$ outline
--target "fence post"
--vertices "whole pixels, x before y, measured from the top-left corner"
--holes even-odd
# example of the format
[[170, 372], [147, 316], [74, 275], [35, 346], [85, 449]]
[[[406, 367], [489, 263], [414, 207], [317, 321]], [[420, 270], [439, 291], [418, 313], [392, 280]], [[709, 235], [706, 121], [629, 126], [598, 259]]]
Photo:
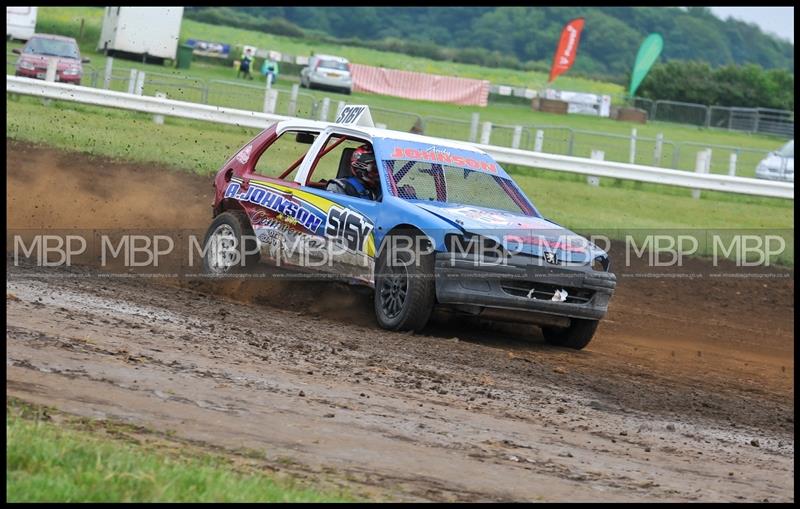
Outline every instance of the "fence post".
[[266, 113], [274, 114], [275, 112], [278, 96], [279, 91], [275, 89], [266, 89], [264, 107], [263, 111]]
[[658, 133], [656, 137], [654, 153], [654, 166], [661, 166], [662, 151], [663, 147], [663, 140], [664, 138], [663, 133]]
[[570, 127], [569, 131], [568, 146], [568, 154], [566, 155], [572, 156], [574, 151], [574, 132]]
[[537, 152], [542, 152], [543, 145], [544, 131], [540, 129], [537, 129], [536, 131], [534, 147], [534, 151]]
[[710, 127], [711, 113], [711, 111], [709, 107], [707, 106], [705, 106], [706, 113], [705, 122], [705, 127], [708, 128]]
[[679, 143], [675, 143], [674, 145], [673, 152], [672, 165], [672, 169], [679, 169], [681, 144]]
[[131, 69], [130, 74], [128, 86], [128, 94], [133, 94], [135, 90], [136, 83], [138, 72], [136, 69]]
[[294, 117], [296, 114], [297, 102], [299, 91], [299, 84], [296, 83], [292, 85], [290, 99], [288, 108], [287, 115]]
[[478, 131], [479, 118], [479, 114], [480, 113], [476, 112], [472, 114], [471, 119], [470, 134], [469, 141], [473, 143], [477, 141]]
[[54, 82], [56, 79], [56, 72], [57, 68], [58, 60], [57, 58], [48, 58], [47, 64], [46, 75], [45, 80], [49, 82]]
[[[698, 151], [696, 160], [695, 173], [708, 173], [710, 165], [711, 149]], [[701, 191], [698, 189], [692, 189], [692, 198], [699, 199], [701, 195]]]
[[113, 64], [113, 57], [107, 57], [105, 66], [103, 87], [106, 91], [110, 88], [110, 84], [112, 76]]
[[[163, 125], [164, 123], [164, 116], [159, 114], [157, 114], [153, 116], [154, 123], [158, 125]], [[165, 98], [167, 97], [166, 93], [160, 92], [156, 92], [154, 97], [161, 98]]]
[[322, 121], [327, 121], [329, 108], [330, 104], [330, 100], [328, 97], [324, 97], [322, 101], [322, 105], [320, 111], [319, 120]]
[[[598, 150], [591, 150], [591, 159], [596, 160], [600, 160], [600, 161], [604, 160], [604, 151]], [[596, 176], [587, 176], [587, 182], [590, 186], [599, 187], [600, 183], [600, 178]]]
[[630, 145], [629, 164], [635, 164], [636, 149], [636, 145], [637, 129], [633, 127], [631, 133]]
[[143, 95], [143, 89], [145, 81], [146, 75], [145, 71], [139, 71], [136, 82], [135, 94], [140, 96]]
[[[47, 67], [46, 71], [45, 80], [49, 82], [55, 82], [57, 72], [57, 68], [58, 58], [49, 58], [47, 63]], [[44, 106], [48, 106], [53, 103], [51, 99], [43, 98], [41, 101]]]
[[521, 139], [522, 131], [522, 127], [520, 126], [515, 126], [512, 139], [512, 148], [517, 149], [519, 148]]
[[487, 145], [490, 143], [490, 139], [492, 127], [492, 123], [487, 121], [482, 124], [482, 128], [481, 132], [480, 143]]
[[737, 154], [737, 152], [731, 152], [729, 162], [729, 168], [728, 175], [731, 176], [735, 176], [736, 174]]

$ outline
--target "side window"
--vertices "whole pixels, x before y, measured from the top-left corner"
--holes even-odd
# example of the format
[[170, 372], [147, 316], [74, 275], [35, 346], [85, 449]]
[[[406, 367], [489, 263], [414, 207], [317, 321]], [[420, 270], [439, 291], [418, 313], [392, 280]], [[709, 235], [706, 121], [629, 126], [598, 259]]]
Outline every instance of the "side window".
[[[315, 133], [300, 131], [286, 131], [267, 147], [255, 164], [254, 172], [263, 176], [277, 178], [296, 162], [301, 161], [310, 148], [315, 138]], [[293, 171], [283, 179], [287, 180], [292, 179], [299, 165], [298, 163]]]
[[355, 149], [365, 144], [371, 146], [368, 142], [359, 140], [347, 139], [342, 142], [340, 136], [334, 135], [329, 138], [323, 151], [335, 145], [335, 147], [319, 159], [310, 176], [309, 182], [316, 182], [332, 180], [344, 176], [350, 176], [350, 157]]

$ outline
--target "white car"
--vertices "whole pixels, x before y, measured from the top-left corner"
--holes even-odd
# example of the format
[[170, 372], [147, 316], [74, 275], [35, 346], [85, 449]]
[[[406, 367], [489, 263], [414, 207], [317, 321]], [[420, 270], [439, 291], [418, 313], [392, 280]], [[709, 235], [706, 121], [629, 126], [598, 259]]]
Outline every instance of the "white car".
[[352, 77], [350, 69], [350, 65], [347, 59], [340, 57], [325, 55], [315, 55], [310, 58], [308, 66], [302, 69], [300, 82], [301, 86], [309, 88], [321, 88], [334, 89], [346, 94], [351, 94], [352, 90]]
[[794, 159], [793, 148], [794, 140], [791, 140], [777, 151], [771, 152], [756, 166], [756, 177], [764, 179], [794, 182]]

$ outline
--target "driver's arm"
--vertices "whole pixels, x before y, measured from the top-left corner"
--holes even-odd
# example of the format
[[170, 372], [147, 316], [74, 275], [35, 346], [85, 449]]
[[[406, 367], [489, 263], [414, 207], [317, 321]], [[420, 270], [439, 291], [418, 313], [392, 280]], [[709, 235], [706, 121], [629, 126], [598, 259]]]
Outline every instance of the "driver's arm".
[[328, 183], [325, 189], [327, 191], [338, 194], [347, 194], [344, 183], [339, 180], [341, 179], [331, 179]]

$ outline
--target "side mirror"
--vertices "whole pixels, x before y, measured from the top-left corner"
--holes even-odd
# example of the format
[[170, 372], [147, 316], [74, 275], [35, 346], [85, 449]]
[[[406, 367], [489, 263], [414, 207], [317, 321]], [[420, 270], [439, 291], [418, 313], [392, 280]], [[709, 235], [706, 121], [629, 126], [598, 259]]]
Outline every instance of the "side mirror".
[[310, 133], [304, 132], [298, 132], [296, 136], [296, 143], [312, 144], [316, 140], [316, 136]]
[[85, 57], [81, 59], [82, 63], [90, 63], [90, 58]]
[[22, 53], [20, 48], [15, 48], [11, 51], [16, 54], [20, 54]]

